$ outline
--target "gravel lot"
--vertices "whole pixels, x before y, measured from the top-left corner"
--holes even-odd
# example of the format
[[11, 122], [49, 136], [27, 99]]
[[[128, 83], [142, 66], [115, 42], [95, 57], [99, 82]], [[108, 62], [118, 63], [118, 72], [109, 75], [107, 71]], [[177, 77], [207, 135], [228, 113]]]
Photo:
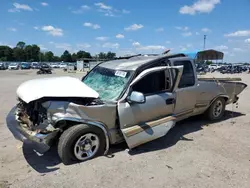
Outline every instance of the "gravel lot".
[[[86, 188], [101, 187], [118, 188], [145, 187], [192, 187], [203, 188], [207, 187], [226, 188], [233, 187], [250, 188], [250, 94], [249, 86], [240, 96], [238, 108], [234, 105], [228, 105], [226, 115], [223, 121], [211, 124], [200, 117], [195, 117], [179, 123], [164, 137], [139, 147], [129, 153], [125, 144], [120, 144], [112, 147], [110, 151], [110, 156], [106, 157], [102, 156], [89, 161], [69, 166], [64, 166], [61, 162], [54, 148], [43, 156], [39, 156], [16, 140], [14, 138], [6, 126], [5, 119], [9, 111], [16, 103], [16, 88], [24, 81], [35, 78], [45, 76], [39, 76], [32, 70], [18, 71], [0, 71], [0, 172], [0, 188], [5, 187], [82, 187]], [[222, 75], [214, 72], [213, 76], [222, 77], [222, 76], [241, 77], [244, 82], [250, 85], [250, 75], [245, 73], [238, 75]], [[64, 73], [60, 69], [50, 76], [69, 75], [75, 77], [82, 77], [83, 73]]]

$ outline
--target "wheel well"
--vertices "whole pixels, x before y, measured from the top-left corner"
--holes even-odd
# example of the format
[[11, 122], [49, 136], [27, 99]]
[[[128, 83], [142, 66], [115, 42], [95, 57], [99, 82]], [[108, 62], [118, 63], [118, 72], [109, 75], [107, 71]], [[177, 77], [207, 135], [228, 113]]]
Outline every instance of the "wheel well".
[[[67, 120], [61, 120], [57, 122], [54, 127], [56, 128], [60, 128], [62, 131], [63, 132], [69, 128], [76, 125], [81, 124], [88, 124], [86, 123], [77, 121]], [[101, 127], [89, 124], [87, 125], [89, 125], [97, 128], [101, 130], [105, 136], [107, 129], [106, 131], [105, 127], [103, 128], [101, 128]], [[103, 129], [105, 129], [105, 131], [104, 131]]]
[[223, 98], [225, 101], [226, 102], [227, 102], [229, 98], [225, 96], [219, 96], [217, 97], [212, 100], [211, 99], [210, 105], [216, 100], [219, 98]]
[[224, 96], [225, 97], [221, 97], [224, 98], [225, 102], [227, 102], [229, 98]]
[[56, 128], [60, 128], [63, 132], [64, 131], [69, 128], [76, 125], [81, 124], [81, 122], [66, 120], [61, 120], [57, 122], [54, 127]]

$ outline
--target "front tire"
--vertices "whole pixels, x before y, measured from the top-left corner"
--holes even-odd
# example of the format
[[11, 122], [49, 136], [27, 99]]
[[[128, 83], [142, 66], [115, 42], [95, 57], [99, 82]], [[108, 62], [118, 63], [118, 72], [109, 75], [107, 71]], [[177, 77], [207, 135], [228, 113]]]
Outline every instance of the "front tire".
[[105, 147], [105, 137], [102, 130], [100, 128], [84, 124], [80, 124], [69, 128], [63, 132], [63, 133], [59, 139], [58, 148], [58, 152], [59, 156], [64, 164], [67, 165], [71, 164], [77, 161], [85, 161], [93, 158], [102, 154], [103, 154]]
[[216, 99], [211, 105], [207, 111], [206, 116], [207, 114], [208, 119], [214, 121], [221, 119], [224, 115], [225, 111], [225, 99], [220, 97], [221, 98]]

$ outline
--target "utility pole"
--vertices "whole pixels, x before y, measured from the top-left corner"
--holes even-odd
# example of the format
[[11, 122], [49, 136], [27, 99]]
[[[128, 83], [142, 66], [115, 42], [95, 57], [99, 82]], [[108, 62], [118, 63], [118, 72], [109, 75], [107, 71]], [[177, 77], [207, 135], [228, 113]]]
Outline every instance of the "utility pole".
[[206, 45], [206, 39], [207, 35], [204, 35], [204, 47], [203, 47], [205, 51]]

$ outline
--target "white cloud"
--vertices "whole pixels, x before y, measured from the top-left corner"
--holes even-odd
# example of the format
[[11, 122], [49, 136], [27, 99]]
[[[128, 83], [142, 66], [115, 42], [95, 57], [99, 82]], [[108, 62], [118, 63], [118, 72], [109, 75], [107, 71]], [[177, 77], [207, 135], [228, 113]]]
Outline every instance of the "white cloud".
[[97, 3], [93, 4], [97, 7], [99, 8], [97, 10], [100, 12], [104, 13], [104, 16], [114, 17], [116, 16], [115, 13], [129, 14], [130, 12], [129, 10], [123, 9], [121, 10], [115, 9], [111, 6], [107, 5], [102, 2]]
[[184, 36], [187, 37], [192, 36], [192, 32], [186, 32], [181, 34]]
[[197, 13], [210, 13], [214, 9], [216, 5], [220, 3], [220, 0], [199, 0], [195, 2], [191, 5], [190, 6], [186, 5], [180, 8], [179, 12], [182, 14], [186, 14], [195, 15]]
[[118, 51], [117, 50], [117, 54], [116, 52], [117, 56], [127, 57], [125, 56], [128, 56], [135, 55], [136, 53], [131, 49], [122, 49]]
[[43, 51], [48, 50], [43, 44], [40, 44], [38, 45], [41, 50]]
[[113, 12], [113, 11], [117, 11], [119, 11], [115, 9], [116, 10], [113, 10], [113, 8], [110, 6], [103, 4], [105, 3], [98, 2], [100, 3], [95, 3], [95, 7], [96, 5], [98, 7], [98, 11], [104, 13], [105, 16], [114, 17], [115, 16]]
[[187, 51], [187, 48], [186, 47], [182, 47], [181, 46], [180, 51]]
[[140, 43], [138, 42], [133, 42], [132, 45], [135, 46], [140, 46]]
[[60, 28], [56, 28], [50, 25], [46, 26], [44, 26], [43, 25], [42, 30], [53, 36], [63, 36], [63, 30]]
[[144, 46], [142, 45], [138, 42], [133, 42], [132, 45], [133, 46], [137, 49], [135, 50], [144, 51], [154, 51], [161, 50], [165, 49], [165, 46], [157, 45], [148, 45]]
[[10, 46], [8, 47], [13, 48], [13, 45], [7, 44], [9, 43], [1, 42], [0, 40], [0, 46]]
[[104, 37], [103, 36], [99, 37], [96, 37], [96, 40], [103, 41], [109, 40], [108, 39], [108, 37]]
[[87, 5], [82, 5], [81, 7], [82, 9], [86, 9], [87, 10], [91, 8]]
[[32, 27], [36, 30], [39, 30], [39, 27], [37, 26]]
[[190, 28], [186, 26], [184, 27], [177, 26], [176, 28], [175, 26], [176, 29], [184, 31], [188, 31], [189, 29]]
[[167, 41], [164, 43], [169, 44], [171, 43], [171, 41]]
[[162, 50], [165, 49], [165, 46], [157, 45], [149, 45], [147, 46], [140, 46], [135, 49], [145, 51]]
[[132, 24], [132, 25], [124, 29], [127, 31], [135, 31], [140, 29], [144, 27], [142, 24]]
[[216, 50], [223, 50], [221, 51], [225, 50], [228, 50], [228, 46], [222, 45], [214, 47]]
[[187, 45], [181, 45], [180, 47], [180, 51], [186, 51], [192, 47], [194, 45], [190, 44], [185, 44]]
[[232, 33], [226, 34], [224, 35], [227, 37], [243, 37], [250, 36], [250, 30], [240, 30]]
[[122, 13], [127, 14], [131, 13], [129, 12], [131, 11], [123, 9], [122, 12]]
[[198, 32], [194, 33], [197, 35], [200, 35], [200, 33]]
[[41, 2], [41, 5], [44, 6], [48, 6], [49, 4], [45, 2]]
[[233, 51], [238, 52], [244, 52], [246, 50], [239, 48], [233, 48]]
[[105, 43], [101, 46], [104, 48], [111, 48], [115, 49], [119, 48], [120, 45], [117, 43]]
[[117, 38], [121, 39], [124, 38], [124, 35], [120, 34], [117, 34], [116, 37]]
[[97, 29], [101, 28], [100, 25], [87, 22], [86, 21], [83, 25], [86, 27], [89, 27], [93, 29]]
[[97, 6], [101, 9], [108, 10], [112, 10], [112, 7], [104, 4], [105, 3], [100, 2], [99, 3], [95, 3], [95, 6]]
[[14, 8], [8, 10], [8, 12], [20, 12], [21, 10], [28, 11], [33, 11], [33, 10], [29, 5], [25, 4], [13, 3]]
[[164, 28], [160, 27], [162, 28], [158, 28], [154, 31], [159, 32], [163, 32], [164, 30]]
[[85, 12], [86, 11], [92, 9], [87, 5], [82, 5], [79, 9], [75, 10], [72, 10], [72, 13], [77, 14], [81, 14]]
[[203, 28], [201, 31], [206, 33], [211, 32], [211, 30], [207, 28]]
[[10, 27], [12, 28], [7, 28], [7, 30], [14, 32], [18, 31], [17, 30], [16, 28]]
[[84, 44], [77, 44], [78, 49], [79, 48], [84, 48], [82, 49], [89, 48], [91, 47], [91, 45], [87, 43], [82, 43]]
[[72, 45], [68, 43], [56, 43], [55, 46], [55, 48], [66, 50], [71, 51], [72, 49]]
[[250, 45], [250, 38], [249, 38], [245, 40], [245, 43], [249, 43]]

